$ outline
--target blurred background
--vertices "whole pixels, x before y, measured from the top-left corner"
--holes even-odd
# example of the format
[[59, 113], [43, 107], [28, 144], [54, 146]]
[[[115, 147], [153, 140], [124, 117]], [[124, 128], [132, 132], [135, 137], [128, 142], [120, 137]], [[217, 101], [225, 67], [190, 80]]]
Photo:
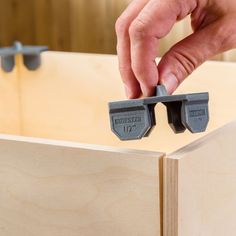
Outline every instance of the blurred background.
[[[12, 45], [13, 42], [17, 40], [24, 44], [37, 45], [45, 45], [49, 46], [50, 50], [79, 52], [116, 54], [116, 38], [114, 28], [115, 23], [117, 18], [131, 1], [129, 0], [0, 0], [0, 47]], [[176, 25], [169, 35], [161, 41], [160, 56], [169, 49], [169, 47], [179, 40], [191, 33], [190, 20], [186, 19]], [[212, 59], [230, 61], [236, 61], [236, 52], [234, 50], [217, 56]]]

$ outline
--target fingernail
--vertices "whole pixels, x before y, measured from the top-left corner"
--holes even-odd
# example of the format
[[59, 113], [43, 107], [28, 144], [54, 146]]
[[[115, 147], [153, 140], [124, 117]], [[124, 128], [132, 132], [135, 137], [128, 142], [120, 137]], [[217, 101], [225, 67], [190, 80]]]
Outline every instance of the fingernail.
[[171, 94], [175, 91], [178, 86], [178, 80], [174, 74], [168, 74], [168, 75], [161, 79], [162, 83], [162, 85], [164, 85], [168, 93]]

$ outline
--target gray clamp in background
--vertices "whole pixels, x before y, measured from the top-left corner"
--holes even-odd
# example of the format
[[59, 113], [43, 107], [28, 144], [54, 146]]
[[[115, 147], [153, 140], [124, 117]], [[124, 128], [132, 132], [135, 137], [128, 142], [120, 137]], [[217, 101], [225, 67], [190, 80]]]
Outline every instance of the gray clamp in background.
[[41, 52], [49, 50], [48, 49], [48, 47], [44, 46], [24, 46], [19, 42], [15, 42], [13, 47], [10, 47], [0, 48], [1, 65], [2, 69], [6, 72], [10, 72], [14, 69], [15, 65], [15, 55], [18, 54], [22, 54], [23, 56], [24, 65], [30, 70], [34, 70], [38, 69], [41, 64]]
[[144, 137], [148, 137], [156, 123], [155, 110], [156, 103], [162, 103], [167, 107], [168, 123], [175, 133], [183, 133], [187, 129], [193, 133], [198, 133], [203, 132], [206, 130], [209, 120], [209, 111], [208, 107], [209, 97], [209, 93], [201, 93], [181, 95], [168, 95], [164, 86], [159, 85], [156, 90], [156, 96], [142, 99], [128, 100], [127, 101], [113, 102], [109, 103], [109, 111], [111, 128], [115, 135], [121, 140], [133, 140], [140, 139]]

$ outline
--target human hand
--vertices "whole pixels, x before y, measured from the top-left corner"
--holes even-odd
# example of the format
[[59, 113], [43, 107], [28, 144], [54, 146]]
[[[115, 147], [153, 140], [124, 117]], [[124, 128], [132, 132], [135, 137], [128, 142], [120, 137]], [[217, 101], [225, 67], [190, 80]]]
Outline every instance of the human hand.
[[[142, 94], [145, 96], [153, 96], [155, 88], [157, 84], [164, 84], [169, 94], [173, 93], [183, 80], [205, 61], [215, 55], [222, 52], [236, 47], [236, 1], [232, 0], [133, 0], [129, 6], [119, 18], [116, 23], [116, 29], [118, 41], [117, 48], [121, 76], [125, 86], [128, 98], [138, 98]], [[189, 36], [172, 47], [163, 57], [157, 66], [155, 60], [158, 55], [158, 46], [160, 39], [164, 37], [169, 33], [175, 22], [183, 19], [191, 13], [192, 27], [194, 32]]]

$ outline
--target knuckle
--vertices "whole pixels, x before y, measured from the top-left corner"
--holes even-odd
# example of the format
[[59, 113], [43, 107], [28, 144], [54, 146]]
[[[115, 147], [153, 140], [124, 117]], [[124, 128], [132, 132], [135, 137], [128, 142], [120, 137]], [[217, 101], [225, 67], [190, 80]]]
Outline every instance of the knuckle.
[[147, 34], [147, 25], [139, 18], [138, 18], [134, 20], [130, 26], [129, 31], [129, 33], [130, 37], [137, 38], [144, 38]]
[[115, 28], [117, 36], [118, 35], [122, 35], [126, 34], [126, 31], [127, 33], [129, 28], [128, 21], [128, 20], [121, 16], [117, 19], [117, 20], [115, 24]]
[[131, 66], [127, 65], [119, 65], [119, 69], [121, 73], [126, 73], [132, 71], [132, 70]]
[[129, 81], [129, 77], [130, 79], [133, 75], [133, 72], [131, 66], [132, 65], [119, 65], [119, 69], [121, 76], [122, 79], [124, 83], [125, 82]]
[[142, 65], [141, 65], [137, 62], [132, 62], [132, 66], [131, 64], [132, 69], [134, 72], [134, 73], [139, 79], [143, 77], [144, 73], [144, 69]]
[[172, 56], [175, 61], [177, 61], [179, 68], [177, 71], [177, 78], [179, 81], [180, 84], [181, 80], [180, 78], [184, 78], [192, 73], [197, 67], [200, 62], [198, 62], [197, 58], [190, 54], [185, 50], [177, 49], [173, 49], [172, 52]]
[[[230, 15], [222, 19], [221, 25], [225, 27], [219, 27], [217, 28], [215, 33], [214, 36], [216, 38], [215, 41], [218, 42], [218, 47], [221, 51], [225, 51], [236, 47], [236, 35], [235, 22], [236, 24], [235, 15], [234, 17]], [[216, 40], [217, 39], [219, 40]]]

